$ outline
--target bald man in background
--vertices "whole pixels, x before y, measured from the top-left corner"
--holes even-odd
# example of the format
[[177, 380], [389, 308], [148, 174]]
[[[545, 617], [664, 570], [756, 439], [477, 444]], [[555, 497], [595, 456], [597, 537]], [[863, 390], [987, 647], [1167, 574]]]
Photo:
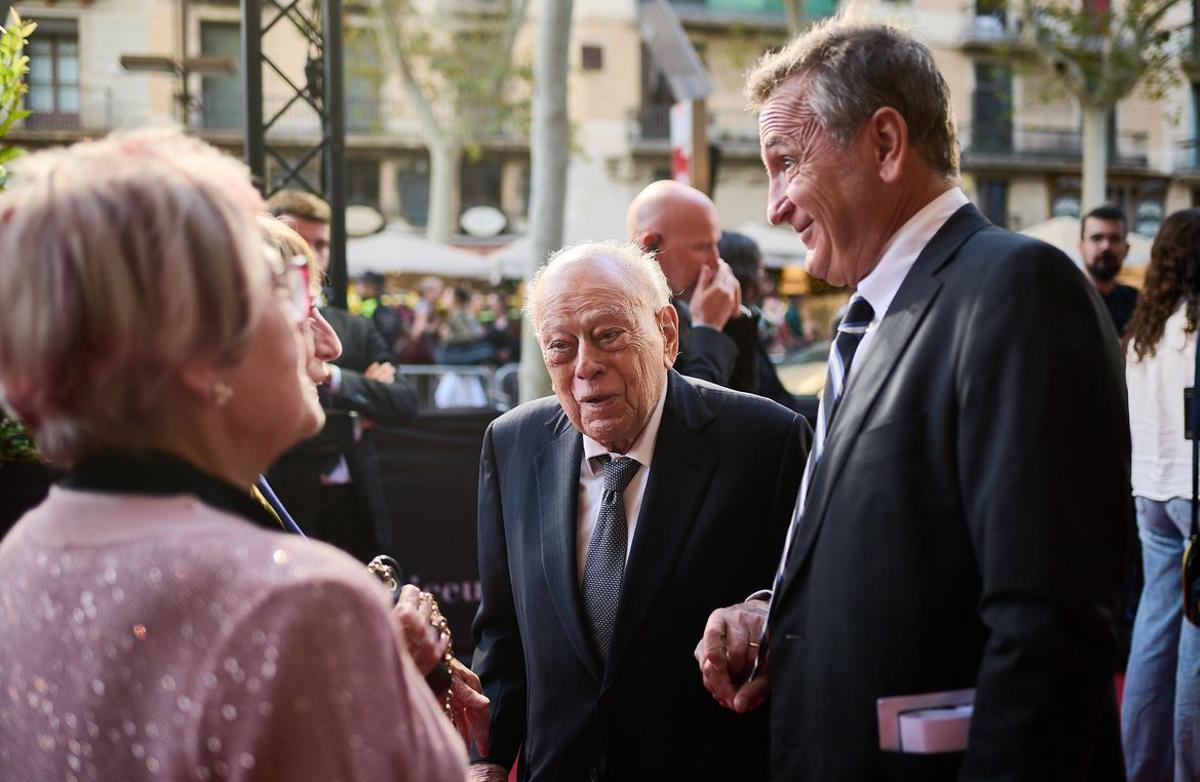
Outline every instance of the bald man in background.
[[668, 281], [672, 296], [671, 302], [679, 316], [679, 354], [675, 367], [680, 373], [740, 391], [758, 393], [757, 356], [756, 352], [757, 320], [741, 302], [740, 286], [730, 267], [720, 259], [717, 251], [720, 229], [716, 208], [708, 196], [696, 189], [672, 180], [660, 180], [650, 184], [633, 199], [627, 212], [627, 231], [629, 239], [646, 251], [653, 252]]

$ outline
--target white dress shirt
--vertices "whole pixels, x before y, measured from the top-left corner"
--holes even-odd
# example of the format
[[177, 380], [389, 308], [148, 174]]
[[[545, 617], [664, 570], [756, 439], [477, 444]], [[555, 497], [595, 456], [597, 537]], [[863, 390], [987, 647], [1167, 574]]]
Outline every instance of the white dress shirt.
[[[928, 243], [950, 218], [969, 200], [959, 187], [952, 187], [932, 200], [908, 220], [891, 238], [874, 269], [858, 283], [857, 292], [873, 307], [873, 318], [856, 349], [844, 387], [847, 393], [853, 392], [848, 386], [869, 351], [875, 333], [907, 275]], [[781, 564], [787, 557], [798, 525], [797, 518], [806, 503], [813, 465], [810, 459], [806, 464], [791, 525], [786, 536]], [[759, 590], [746, 599], [770, 600], [771, 590]], [[834, 350], [836, 334], [829, 348]]]
[[648, 422], [628, 452], [624, 454], [612, 453], [604, 446], [587, 435], [583, 435], [584, 455], [581, 463], [578, 496], [577, 539], [577, 574], [580, 585], [583, 580], [588, 544], [598, 516], [604, 485], [603, 470], [597, 458], [606, 455], [616, 458], [623, 456], [636, 460], [642, 467], [637, 471], [625, 490], [624, 497], [626, 516], [628, 527], [626, 557], [633, 540], [639, 513], [644, 495], [665, 403], [666, 383], [664, 378], [663, 386], [656, 406]]
[[879, 323], [886, 314], [901, 285], [924, 248], [954, 213], [970, 201], [959, 187], [952, 187], [934, 199], [909, 219], [892, 237], [875, 268], [858, 283], [857, 291], [872, 307], [874, 316], [855, 352], [846, 383], [863, 363], [863, 357], [869, 350]]
[[1190, 442], [1184, 438], [1184, 412], [1183, 389], [1193, 385], [1195, 365], [1196, 334], [1186, 334], [1186, 303], [1168, 318], [1154, 355], [1137, 360], [1131, 344], [1127, 357], [1127, 381], [1132, 450], [1132, 493], [1157, 502], [1191, 496], [1192, 455]]

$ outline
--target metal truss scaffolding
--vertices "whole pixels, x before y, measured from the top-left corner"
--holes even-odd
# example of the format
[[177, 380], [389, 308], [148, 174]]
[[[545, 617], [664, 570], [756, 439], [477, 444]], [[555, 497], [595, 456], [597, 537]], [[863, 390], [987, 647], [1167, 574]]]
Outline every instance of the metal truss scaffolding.
[[[301, 188], [325, 199], [331, 208], [329, 272], [334, 306], [345, 307], [347, 283], [345, 251], [345, 145], [343, 97], [342, 0], [241, 0], [242, 24], [242, 46], [246, 109], [245, 154], [247, 163], [265, 198], [284, 188]], [[297, 85], [263, 48], [266, 36], [280, 24], [291, 25], [307, 44], [303, 83]], [[308, 105], [319, 120], [320, 134], [317, 141], [288, 139], [288, 151], [271, 143], [271, 131], [286, 114]], [[285, 100], [267, 116], [264, 107], [264, 70], [272, 74], [271, 82], [280, 82]], [[320, 174], [317, 181], [304, 169], [319, 158]], [[272, 160], [273, 176], [267, 176], [267, 159]]]

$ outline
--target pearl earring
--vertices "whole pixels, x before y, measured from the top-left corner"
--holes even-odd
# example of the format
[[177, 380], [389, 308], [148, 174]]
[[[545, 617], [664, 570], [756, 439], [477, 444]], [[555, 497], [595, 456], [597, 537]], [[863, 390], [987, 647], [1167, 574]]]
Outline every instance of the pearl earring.
[[224, 382], [218, 381], [212, 385], [212, 400], [216, 407], [223, 407], [233, 395], [233, 389]]

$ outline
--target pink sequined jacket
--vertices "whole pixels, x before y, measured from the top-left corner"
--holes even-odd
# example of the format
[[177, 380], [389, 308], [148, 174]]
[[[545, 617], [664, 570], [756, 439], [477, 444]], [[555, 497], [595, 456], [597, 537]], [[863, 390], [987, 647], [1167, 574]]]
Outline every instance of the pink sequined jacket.
[[0, 780], [337, 780], [462, 781], [466, 776], [464, 749], [395, 635], [384, 590], [351, 558], [323, 544], [261, 529], [191, 498], [115, 495], [54, 488], [45, 503], [25, 516], [0, 545]]

